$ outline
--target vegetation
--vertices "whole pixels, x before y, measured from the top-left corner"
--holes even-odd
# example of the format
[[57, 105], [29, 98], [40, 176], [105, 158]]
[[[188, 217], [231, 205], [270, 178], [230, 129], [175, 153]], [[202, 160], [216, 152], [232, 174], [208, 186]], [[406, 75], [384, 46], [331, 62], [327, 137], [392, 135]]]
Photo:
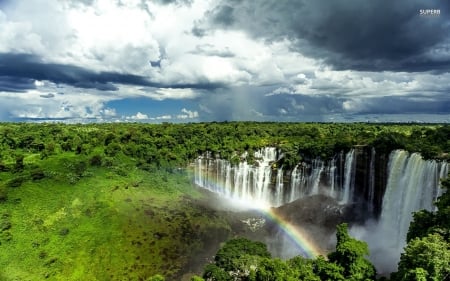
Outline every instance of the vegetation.
[[226, 281], [231, 280], [254, 281], [287, 280], [306, 280], [310, 281], [331, 280], [375, 280], [375, 270], [373, 266], [365, 257], [368, 253], [367, 244], [352, 238], [348, 235], [346, 223], [338, 226], [337, 231], [337, 240], [336, 251], [332, 252], [328, 255], [328, 261], [321, 256], [314, 260], [309, 260], [298, 256], [286, 261], [281, 260], [277, 258], [272, 259], [264, 246], [260, 243], [241, 238], [228, 241], [224, 245], [218, 252], [215, 257], [215, 263], [206, 266], [203, 276], [204, 280], [222, 280]]
[[[317, 156], [326, 158], [355, 145], [371, 145], [381, 152], [399, 148], [420, 152], [427, 158], [449, 159], [450, 143], [450, 125], [440, 125], [396, 124], [398, 125], [227, 122], [223, 123], [177, 124], [101, 124], [79, 125], [49, 124], [0, 124], [0, 280], [165, 280], [179, 280], [183, 269], [191, 259], [196, 259], [206, 242], [227, 240], [231, 228], [221, 215], [197, 204], [201, 195], [191, 184], [186, 167], [199, 155], [207, 151], [218, 154], [234, 163], [241, 161], [240, 155], [248, 150], [248, 162], [254, 160], [253, 151], [268, 145], [280, 147], [285, 156], [282, 160], [285, 167], [293, 166], [303, 159]], [[215, 262], [206, 266], [203, 277], [193, 276], [191, 280], [296, 280], [374, 280], [374, 267], [366, 260], [367, 245], [348, 236], [346, 225], [338, 227], [338, 243], [335, 251], [326, 258], [320, 257], [314, 260], [297, 257], [286, 261], [271, 258], [264, 245], [243, 239], [231, 240], [216, 255]], [[445, 280], [448, 276], [448, 260], [450, 200], [448, 193], [438, 200], [439, 211], [435, 213], [422, 211], [416, 214], [408, 237], [409, 243], [399, 265], [399, 272], [393, 275], [393, 280]], [[421, 259], [412, 258], [422, 253]]]
[[[230, 122], [220, 123], [174, 124], [100, 124], [78, 125], [48, 124], [0, 124], [0, 171], [5, 168], [5, 164], [15, 162], [14, 171], [20, 171], [27, 155], [31, 153], [42, 159], [64, 152], [70, 152], [76, 155], [89, 155], [93, 164], [108, 161], [112, 158], [124, 156], [134, 158], [141, 169], [184, 167], [201, 153], [205, 152], [220, 153], [221, 157], [234, 162], [240, 159], [235, 157], [246, 151], [250, 152], [265, 146], [271, 145], [279, 147], [285, 155], [285, 165], [295, 165], [300, 159], [310, 157], [331, 157], [337, 152], [350, 149], [353, 145], [371, 145], [381, 152], [389, 152], [394, 149], [400, 148], [415, 152], [421, 152], [425, 158], [441, 158], [448, 159], [450, 148], [450, 125], [426, 125], [410, 124], [384, 125], [359, 123], [355, 124], [282, 123]], [[253, 153], [248, 153], [249, 161], [253, 157]]]

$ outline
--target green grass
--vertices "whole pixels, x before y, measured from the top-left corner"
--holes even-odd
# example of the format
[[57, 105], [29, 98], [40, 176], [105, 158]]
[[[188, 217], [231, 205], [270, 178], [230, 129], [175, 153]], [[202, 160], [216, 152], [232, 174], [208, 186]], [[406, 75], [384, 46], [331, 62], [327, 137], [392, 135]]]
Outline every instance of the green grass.
[[[34, 181], [28, 179], [19, 187], [8, 187], [8, 199], [4, 202], [0, 202], [0, 223], [9, 223], [10, 227], [0, 232], [0, 280], [144, 280], [153, 275], [159, 273], [176, 279], [182, 274], [181, 270], [203, 246], [202, 238], [216, 231], [228, 232], [229, 228], [225, 221], [198, 206], [194, 202], [200, 195], [193, 187], [185, 172], [172, 173], [163, 171], [146, 172], [126, 163], [109, 168], [101, 167], [89, 167], [80, 178], [71, 179], [71, 161], [76, 161], [75, 157], [60, 156], [41, 162], [41, 168], [46, 172], [46, 178]], [[10, 178], [27, 175], [30, 171], [26, 170], [19, 175], [8, 172], [0, 173], [0, 185], [5, 185]], [[27, 165], [38, 162], [34, 156], [24, 158]]]

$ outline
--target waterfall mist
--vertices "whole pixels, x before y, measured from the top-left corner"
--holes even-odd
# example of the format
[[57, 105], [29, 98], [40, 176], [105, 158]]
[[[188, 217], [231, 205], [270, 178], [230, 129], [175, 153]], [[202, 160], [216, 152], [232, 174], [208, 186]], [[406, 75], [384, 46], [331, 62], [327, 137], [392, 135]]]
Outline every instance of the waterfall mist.
[[[327, 160], [316, 158], [299, 163], [289, 170], [277, 164], [283, 156], [276, 147], [267, 147], [254, 152], [254, 162], [250, 163], [246, 161], [247, 154], [242, 154], [240, 164], [233, 165], [228, 161], [208, 153], [198, 158], [195, 163], [195, 184], [233, 202], [238, 202], [236, 206], [255, 208], [277, 207], [291, 223], [305, 229], [315, 237], [327, 249], [332, 249], [335, 225], [343, 221], [350, 222], [350, 233], [357, 238], [367, 242], [371, 252], [370, 257], [380, 274], [387, 274], [396, 270], [400, 255], [405, 245], [406, 234], [412, 218], [412, 212], [422, 209], [434, 210], [433, 203], [442, 192], [439, 187], [440, 178], [446, 178], [448, 171], [448, 163], [431, 160], [423, 160], [420, 154], [396, 150], [387, 155], [378, 155], [374, 148], [366, 147], [356, 147], [345, 153], [340, 153]], [[287, 258], [297, 255], [295, 243], [274, 227], [264, 240], [275, 256]]]

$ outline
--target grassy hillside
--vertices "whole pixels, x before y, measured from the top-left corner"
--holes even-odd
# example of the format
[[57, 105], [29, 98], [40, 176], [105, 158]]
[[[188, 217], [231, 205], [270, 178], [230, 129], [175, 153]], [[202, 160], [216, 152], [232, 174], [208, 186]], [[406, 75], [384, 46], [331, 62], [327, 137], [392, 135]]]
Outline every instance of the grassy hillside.
[[108, 166], [89, 166], [79, 171], [75, 171], [81, 159], [67, 152], [40, 160], [39, 155], [26, 155], [23, 171], [9, 171], [0, 173], [0, 185], [7, 190], [7, 198], [0, 203], [0, 280], [109, 280], [144, 280], [156, 273], [161, 273], [167, 276], [177, 276], [189, 260], [194, 259], [197, 252], [203, 248], [202, 241], [218, 233], [227, 234], [228, 228], [224, 221], [193, 203], [198, 194], [184, 171], [174, 172], [156, 170], [150, 173], [116, 159]]

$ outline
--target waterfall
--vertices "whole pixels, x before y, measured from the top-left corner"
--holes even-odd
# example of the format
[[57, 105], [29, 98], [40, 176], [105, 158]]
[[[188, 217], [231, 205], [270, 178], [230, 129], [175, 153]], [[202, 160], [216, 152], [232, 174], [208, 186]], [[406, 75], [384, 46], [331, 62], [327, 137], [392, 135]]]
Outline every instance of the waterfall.
[[369, 171], [369, 179], [368, 196], [367, 200], [368, 204], [368, 210], [370, 215], [373, 216], [374, 211], [374, 207], [375, 187], [375, 161], [376, 153], [375, 148], [372, 147], [371, 150], [370, 158]]
[[275, 197], [277, 199], [275, 203], [278, 206], [282, 205], [284, 202], [283, 188], [284, 184], [283, 172], [282, 167], [277, 171], [276, 183], [275, 194], [274, 198]]
[[319, 194], [319, 186], [322, 173], [324, 169], [324, 163], [322, 160], [318, 159], [313, 159], [312, 164], [310, 176], [308, 180], [308, 186], [311, 186], [310, 190], [309, 195], [312, 195]]
[[327, 166], [327, 178], [329, 179], [328, 183], [329, 189], [328, 196], [335, 198], [336, 196], [336, 189], [335, 191], [336, 185], [336, 180], [337, 172], [336, 174], [337, 169], [336, 162], [336, 157], [335, 157], [331, 160], [330, 160]]
[[[439, 179], [446, 177], [448, 172], [448, 164], [437, 161], [425, 161], [416, 153], [410, 154], [400, 150], [391, 153], [387, 165], [387, 182], [380, 182], [376, 177], [377, 173], [376, 152], [374, 148], [366, 150], [359, 148], [352, 149], [346, 153], [341, 153], [326, 161], [319, 158], [299, 163], [290, 170], [275, 165], [282, 156], [276, 147], [268, 147], [255, 151], [254, 156], [255, 161], [251, 164], [246, 161], [247, 153], [241, 155], [241, 162], [233, 166], [229, 161], [215, 157], [208, 152], [197, 158], [194, 164], [195, 168], [194, 180], [197, 185], [230, 198], [246, 200], [274, 206], [279, 206], [310, 195], [323, 194], [334, 198], [342, 204], [355, 204], [360, 203], [360, 210], [372, 217], [378, 217], [380, 209], [383, 217], [390, 212], [389, 208], [402, 208], [402, 214], [406, 214], [423, 206], [428, 209], [433, 209], [432, 203], [442, 192], [438, 187]], [[409, 219], [405, 218], [404, 222], [397, 221], [391, 225], [408, 225]], [[397, 188], [400, 184], [409, 190], [415, 190], [411, 194], [402, 189]], [[415, 193], [420, 194], [417, 199]], [[404, 229], [399, 233], [405, 233]]]
[[[277, 174], [280, 178], [275, 190], [271, 189], [272, 165], [277, 159], [277, 149], [273, 147], [266, 147], [255, 152], [255, 165], [251, 165], [246, 161], [242, 161], [236, 166], [231, 165], [229, 161], [222, 159], [214, 158], [209, 154], [198, 157], [195, 163], [195, 174], [194, 181], [197, 185], [230, 198], [252, 201], [277, 206], [285, 203], [283, 199], [283, 182], [282, 178], [283, 172], [280, 168]], [[243, 159], [247, 157], [247, 152], [240, 156]]]
[[[343, 203], [350, 202], [354, 191], [355, 163], [355, 151], [351, 150], [345, 156], [345, 176], [339, 175], [341, 172], [337, 166], [344, 154], [340, 154], [326, 162], [319, 158], [312, 159], [310, 163], [302, 162], [296, 165], [290, 172], [286, 172], [289, 176], [289, 181], [285, 182], [285, 171], [282, 167], [275, 169], [274, 163], [282, 157], [277, 149], [273, 147], [267, 147], [254, 152], [255, 165], [250, 164], [246, 161], [247, 153], [241, 155], [242, 162], [233, 166], [229, 161], [214, 157], [209, 153], [199, 157], [195, 162], [194, 183], [211, 191], [224, 195], [229, 198], [246, 200], [273, 206], [279, 206], [307, 196], [318, 194], [324, 194], [335, 198], [344, 197]], [[344, 187], [338, 181], [344, 177]]]
[[388, 180], [385, 193], [383, 198], [383, 202], [380, 223], [385, 230], [395, 229], [395, 235], [391, 236], [392, 243], [396, 245], [403, 245], [409, 225], [412, 219], [412, 212], [422, 209], [433, 210], [433, 202], [439, 192], [440, 187], [439, 179], [444, 170], [448, 170], [447, 163], [438, 162], [433, 160], [426, 161], [417, 153], [410, 154], [402, 150], [396, 150], [391, 153], [388, 167], [389, 171]]
[[347, 204], [352, 202], [354, 189], [355, 173], [356, 162], [355, 159], [355, 150], [353, 149], [348, 153], [346, 154], [345, 163], [344, 177], [343, 196], [341, 202], [343, 204]]
[[[445, 178], [448, 171], [448, 163], [431, 160], [423, 160], [419, 153], [414, 153], [410, 154], [402, 150], [395, 150], [390, 154], [388, 166], [388, 177], [386, 189], [383, 199], [381, 214], [377, 227], [366, 239], [371, 249], [373, 261], [378, 267], [394, 271], [402, 250], [406, 243], [406, 236], [412, 217], [412, 212], [422, 209], [430, 210], [434, 209], [433, 202], [439, 193], [440, 187], [440, 178]], [[382, 241], [382, 246], [376, 244]]]

